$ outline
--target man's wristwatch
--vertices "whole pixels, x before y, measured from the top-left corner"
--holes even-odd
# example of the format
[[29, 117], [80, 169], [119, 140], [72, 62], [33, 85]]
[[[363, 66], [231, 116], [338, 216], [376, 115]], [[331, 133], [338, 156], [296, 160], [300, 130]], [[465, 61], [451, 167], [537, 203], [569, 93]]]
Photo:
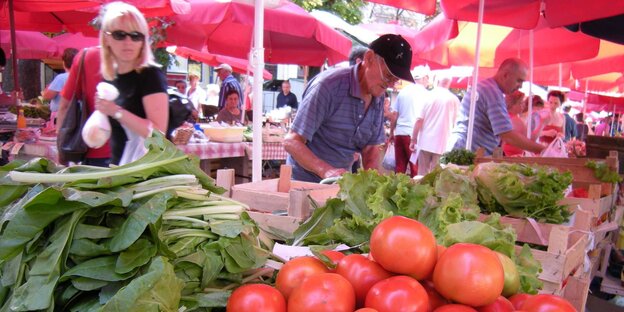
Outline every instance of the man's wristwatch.
[[122, 118], [123, 116], [123, 109], [120, 108], [120, 109], [115, 112], [113, 116], [114, 119], [118, 120]]

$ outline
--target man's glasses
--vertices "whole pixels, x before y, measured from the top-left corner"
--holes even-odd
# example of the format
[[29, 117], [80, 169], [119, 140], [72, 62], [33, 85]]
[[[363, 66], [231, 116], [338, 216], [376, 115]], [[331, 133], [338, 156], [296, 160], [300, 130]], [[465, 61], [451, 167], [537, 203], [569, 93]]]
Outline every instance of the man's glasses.
[[115, 40], [119, 41], [123, 41], [128, 35], [132, 41], [137, 42], [144, 41], [145, 39], [145, 35], [139, 32], [134, 31], [132, 32], [127, 32], [119, 30], [118, 30], [110, 32], [106, 32], [106, 34], [111, 35]]
[[[384, 83], [388, 85], [388, 86], [393, 85], [400, 79], [396, 77], [388, 70], [388, 73], [386, 74], [383, 73], [380, 63], [384, 61], [379, 56], [377, 59], [377, 63], [380, 75], [381, 78]], [[385, 61], [384, 64], [385, 66]]]

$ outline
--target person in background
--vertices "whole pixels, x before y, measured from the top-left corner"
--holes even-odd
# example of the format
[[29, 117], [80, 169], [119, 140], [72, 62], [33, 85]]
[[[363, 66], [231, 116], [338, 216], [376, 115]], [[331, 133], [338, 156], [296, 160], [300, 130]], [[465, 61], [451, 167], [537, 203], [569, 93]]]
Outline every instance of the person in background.
[[[494, 149], [500, 145], [501, 138], [505, 142], [525, 150], [540, 153], [545, 147], [530, 140], [514, 131], [507, 110], [504, 95], [509, 94], [519, 89], [526, 78], [528, 67], [522, 60], [515, 58], [510, 58], [503, 61], [494, 77], [483, 80], [478, 83], [476, 89], [479, 95], [475, 105], [474, 126], [471, 146], [467, 148], [474, 152], [480, 147], [484, 148], [486, 155], [491, 155]], [[475, 88], [467, 91], [462, 101], [458, 120], [453, 131], [452, 137], [449, 142], [453, 149], [466, 149], [468, 129], [468, 118], [470, 107], [470, 95]]]
[[569, 105], [564, 105], [563, 108], [563, 113], [565, 120], [565, 125], [564, 130], [565, 136], [564, 141], [568, 141], [577, 136], [576, 123], [574, 119], [568, 114], [570, 114], [571, 106]]
[[556, 137], [565, 135], [566, 120], [563, 113], [558, 111], [562, 104], [565, 100], [565, 96], [562, 92], [557, 90], [553, 90], [548, 93], [547, 98], [548, 107], [550, 111], [551, 116], [550, 121], [544, 127], [542, 131], [542, 136], [538, 139], [543, 143], [551, 143]]
[[187, 85], [185, 80], [178, 80], [177, 82], [176, 80], [175, 86], [178, 92], [182, 95], [186, 96], [187, 92], [186, 93], [187, 87]]
[[400, 79], [413, 82], [410, 70], [412, 51], [408, 42], [399, 35], [388, 34], [380, 37], [371, 43], [364, 55], [361, 63], [348, 68], [336, 68], [324, 71], [311, 80], [305, 90], [298, 112], [284, 141], [284, 146], [289, 155], [287, 161], [292, 167], [292, 179], [318, 183], [322, 179], [339, 176], [346, 172], [350, 172], [354, 161], [354, 153], [360, 152], [365, 169], [381, 169], [381, 157], [380, 146], [385, 140], [383, 117], [383, 108], [384, 94], [387, 88], [393, 86]]
[[59, 109], [61, 97], [60, 93], [65, 85], [74, 59], [77, 54], [78, 54], [78, 50], [74, 48], [66, 48], [63, 52], [62, 59], [65, 72], [59, 74], [54, 78], [50, 84], [41, 94], [44, 100], [50, 100], [50, 109], [51, 113], [50, 120], [54, 125], [56, 116]]
[[[536, 141], [541, 135], [542, 130], [545, 125], [549, 123], [551, 116], [551, 114], [549, 110], [545, 108], [544, 100], [538, 95], [534, 95], [531, 97], [525, 97], [523, 103], [523, 110], [520, 116], [521, 119], [524, 123], [526, 129], [527, 125], [526, 120], [527, 122], [528, 108], [532, 104], [531, 125], [531, 134], [530, 141]], [[526, 132], [524, 134], [526, 137]], [[531, 103], [528, 102], [531, 100]]]
[[290, 106], [293, 110], [298, 108], [298, 103], [296, 95], [290, 92], [291, 88], [291, 84], [288, 80], [284, 80], [281, 86], [282, 90], [283, 91], [278, 94], [276, 107], [278, 108], [286, 106]]
[[205, 90], [199, 86], [199, 76], [195, 74], [190, 74], [189, 79], [190, 85], [186, 93], [187, 98], [192, 102], [195, 109], [199, 113], [199, 117], [203, 119], [203, 114], [202, 105], [207, 105], [206, 100], [207, 96]]
[[[80, 51], [75, 57], [69, 73], [67, 81], [61, 92], [61, 96], [58, 110], [56, 128], [58, 134], [62, 126], [69, 107], [70, 101], [74, 95], [80, 98], [83, 91], [89, 115], [95, 111], [96, 86], [102, 79], [100, 68], [100, 47], [92, 47]], [[105, 143], [102, 147], [95, 149], [89, 148], [86, 154], [86, 157], [82, 164], [87, 165], [104, 167], [108, 167], [110, 163], [111, 151], [109, 142]], [[84, 54], [84, 63], [81, 70], [79, 66]], [[83, 71], [79, 77], [79, 70]]]
[[[525, 110], [526, 106], [526, 101], [524, 101], [525, 94], [517, 90], [512, 93], [505, 96], [505, 99], [508, 111], [513, 128], [513, 130], [526, 137], [526, 124], [524, 120], [519, 115]], [[502, 147], [505, 156], [522, 156], [523, 150], [507, 143], [503, 142]]]
[[610, 132], [611, 122], [611, 116], [606, 116], [602, 121], [602, 122], [595, 127], [595, 135], [598, 136], [609, 136]]
[[618, 112], [617, 114], [615, 114], [612, 120], [613, 120], [611, 127], [610, 134], [613, 137], [618, 136], [622, 133], [622, 129], [621, 116]]
[[415, 83], [406, 85], [399, 93], [396, 100], [391, 105], [392, 111], [396, 113], [396, 118], [391, 119], [390, 133], [389, 140], [394, 143], [395, 159], [396, 162], [395, 173], [406, 173], [409, 163], [410, 177], [414, 177], [418, 171], [418, 165], [409, 161], [412, 153], [410, 149], [411, 136], [413, 132], [415, 123], [420, 110], [430, 100], [427, 88], [429, 84], [429, 70], [423, 66], [417, 66], [411, 73], [414, 79]]
[[417, 110], [416, 120], [411, 138], [411, 142], [409, 147], [411, 151], [416, 151], [417, 155], [418, 169], [418, 175], [424, 176], [434, 169], [439, 163], [440, 158], [446, 149], [446, 144], [451, 135], [452, 128], [455, 122], [460, 103], [456, 95], [450, 92], [451, 77], [442, 76], [438, 78], [437, 85], [429, 94], [429, 99], [424, 102], [422, 108]]
[[[217, 116], [216, 121], [226, 123], [232, 125], [241, 124], [242, 118], [242, 111], [238, 106], [239, 100], [239, 96], [236, 90], [230, 90], [226, 96], [226, 106], [219, 112]], [[247, 124], [247, 120], [246, 117], [242, 124]]]
[[111, 2], [105, 6], [100, 33], [100, 44], [102, 48], [101, 59], [101, 71], [104, 79], [115, 86], [119, 91], [119, 96], [114, 102], [98, 98], [96, 102], [96, 108], [111, 119], [112, 135], [111, 133], [112, 164], [121, 165], [131, 162], [145, 155], [144, 139], [150, 135], [154, 129], [163, 133], [167, 131], [169, 112], [166, 77], [154, 59], [149, 42], [149, 29], [145, 18], [137, 8], [129, 4], [121, 2]]
[[217, 70], [217, 74], [219, 78], [222, 82], [220, 90], [219, 97], [218, 107], [220, 112], [225, 106], [226, 102], [226, 94], [228, 94], [230, 90], [236, 90], [239, 96], [239, 108], [242, 108], [243, 102], [243, 92], [239, 82], [232, 74], [232, 67], [228, 64], [223, 63], [214, 69]]
[[584, 115], [581, 111], [575, 116], [576, 120], [576, 126], [575, 124], [576, 132], [577, 136], [575, 137], [579, 140], [584, 141], [587, 139], [587, 135], [589, 134], [589, 126], [585, 123], [584, 119]]

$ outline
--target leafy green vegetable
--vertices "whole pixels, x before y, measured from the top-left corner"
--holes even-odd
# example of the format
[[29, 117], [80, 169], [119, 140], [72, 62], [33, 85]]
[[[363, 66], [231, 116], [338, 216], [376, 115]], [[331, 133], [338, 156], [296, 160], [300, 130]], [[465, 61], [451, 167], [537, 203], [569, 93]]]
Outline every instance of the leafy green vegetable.
[[533, 218], [542, 222], [555, 223], [559, 224], [567, 221], [571, 213], [562, 205], [557, 204], [564, 196], [564, 191], [572, 181], [572, 175], [568, 172], [562, 173], [554, 169], [532, 165], [500, 163], [479, 163], [474, 172], [478, 187], [479, 199], [484, 210], [491, 213], [496, 212], [522, 218]]
[[610, 183], [617, 183], [622, 182], [622, 178], [617, 171], [612, 170], [604, 161], [600, 161], [588, 160], [585, 165], [586, 167], [594, 170], [594, 174], [597, 179], [603, 182]]
[[474, 152], [464, 149], [455, 149], [450, 151], [443, 154], [440, 159], [440, 164], [450, 164], [463, 165], [468, 166], [473, 164], [476, 157], [476, 155]]

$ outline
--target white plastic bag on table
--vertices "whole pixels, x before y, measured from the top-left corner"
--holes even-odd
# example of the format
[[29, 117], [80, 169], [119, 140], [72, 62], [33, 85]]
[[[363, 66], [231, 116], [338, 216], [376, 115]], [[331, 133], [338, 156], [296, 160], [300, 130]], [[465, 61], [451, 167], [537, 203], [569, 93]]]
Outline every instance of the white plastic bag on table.
[[118, 165], [121, 166], [134, 161], [142, 157], [147, 153], [147, 149], [145, 146], [145, 138], [124, 127], [126, 133], [127, 139], [122, 156]]
[[396, 166], [395, 152], [394, 143], [392, 142], [387, 145], [387, 146], [384, 157], [382, 163], [383, 168], [394, 171]]
[[561, 137], [557, 137], [549, 144], [547, 148], [542, 151], [541, 156], [544, 157], [549, 157], [568, 158], [568, 154], [565, 143], [564, 142]]

